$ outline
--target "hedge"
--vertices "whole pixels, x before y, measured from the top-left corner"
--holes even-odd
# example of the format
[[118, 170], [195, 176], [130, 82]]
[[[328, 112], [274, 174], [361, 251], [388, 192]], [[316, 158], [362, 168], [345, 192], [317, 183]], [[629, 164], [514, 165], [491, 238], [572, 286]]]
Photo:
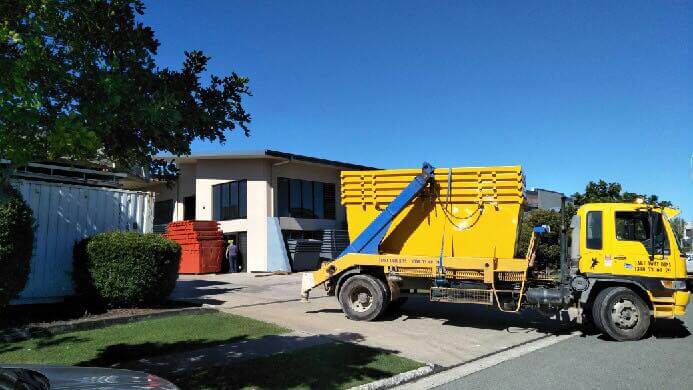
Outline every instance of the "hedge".
[[34, 221], [32, 211], [23, 199], [17, 190], [6, 184], [0, 186], [0, 311], [4, 308], [10, 300], [22, 291], [28, 279], [33, 248], [34, 232]]
[[78, 295], [93, 303], [103, 304], [109, 307], [135, 307], [160, 303], [170, 295], [177, 281], [181, 250], [180, 245], [157, 234], [145, 234], [133, 232], [109, 232], [99, 234], [77, 243], [74, 250], [74, 268], [73, 277]]

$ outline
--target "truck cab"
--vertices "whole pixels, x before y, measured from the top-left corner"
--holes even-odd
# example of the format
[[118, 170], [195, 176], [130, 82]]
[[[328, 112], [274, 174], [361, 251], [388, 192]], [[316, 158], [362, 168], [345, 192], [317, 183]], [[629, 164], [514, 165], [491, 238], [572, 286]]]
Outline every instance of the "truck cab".
[[669, 222], [669, 217], [676, 215], [675, 209], [657, 208], [637, 203], [595, 203], [581, 206], [571, 222], [571, 244], [570, 255], [573, 277], [585, 279], [587, 288], [579, 294], [579, 301], [587, 307], [593, 322], [599, 329], [618, 339], [628, 339], [639, 338], [649, 326], [650, 318], [673, 318], [685, 314], [685, 308], [689, 301], [689, 293], [686, 289], [686, 267], [685, 260]]

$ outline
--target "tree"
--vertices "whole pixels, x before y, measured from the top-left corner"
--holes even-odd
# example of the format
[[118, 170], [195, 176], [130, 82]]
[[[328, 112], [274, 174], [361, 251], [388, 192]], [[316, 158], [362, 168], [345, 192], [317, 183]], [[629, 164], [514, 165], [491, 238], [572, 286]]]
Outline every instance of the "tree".
[[225, 142], [225, 132], [240, 127], [247, 136], [250, 116], [242, 106], [242, 97], [249, 95], [248, 79], [234, 74], [222, 77], [212, 75], [205, 87], [200, 79], [210, 58], [199, 51], [184, 52], [185, 59], [180, 70], [157, 67], [154, 59], [159, 45], [151, 28], [136, 20], [136, 15], [143, 15], [145, 8], [141, 0], [15, 0], [0, 2], [0, 134], [0, 156], [18, 165], [34, 160], [62, 158], [107, 161], [123, 169], [138, 167], [172, 168], [162, 161], [154, 161], [152, 156], [164, 152], [179, 155], [190, 154], [190, 143], [195, 139]]
[[543, 270], [547, 268], [553, 270], [557, 269], [560, 259], [560, 213], [552, 210], [547, 210], [537, 209], [526, 212], [523, 216], [518, 239], [517, 251], [516, 256], [521, 258], [525, 257], [534, 226], [548, 225], [551, 232], [543, 234], [537, 247], [537, 253], [534, 267], [539, 270]]
[[589, 203], [604, 203], [627, 202], [632, 202], [641, 197], [645, 203], [663, 207], [670, 207], [672, 204], [668, 201], [659, 201], [657, 195], [651, 195], [639, 194], [631, 192], [622, 192], [622, 188], [621, 184], [615, 182], [611, 183], [603, 180], [596, 182], [590, 181], [585, 188], [585, 193], [576, 193], [572, 195], [573, 201], [576, 206], [580, 206]]
[[15, 298], [24, 288], [29, 276], [31, 259], [33, 251], [34, 229], [33, 213], [31, 209], [22, 198], [21, 194], [13, 188], [0, 183], [0, 313], [11, 299]]

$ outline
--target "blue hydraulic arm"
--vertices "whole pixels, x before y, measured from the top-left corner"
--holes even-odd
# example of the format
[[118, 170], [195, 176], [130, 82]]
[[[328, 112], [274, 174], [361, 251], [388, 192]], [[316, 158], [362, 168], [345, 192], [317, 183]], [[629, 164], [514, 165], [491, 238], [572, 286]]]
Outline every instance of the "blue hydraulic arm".
[[393, 220], [407, 205], [412, 200], [422, 191], [434, 176], [434, 168], [429, 164], [424, 162], [422, 168], [422, 172], [413, 179], [402, 191], [359, 235], [339, 256], [340, 257], [350, 253], [379, 254], [379, 246]]

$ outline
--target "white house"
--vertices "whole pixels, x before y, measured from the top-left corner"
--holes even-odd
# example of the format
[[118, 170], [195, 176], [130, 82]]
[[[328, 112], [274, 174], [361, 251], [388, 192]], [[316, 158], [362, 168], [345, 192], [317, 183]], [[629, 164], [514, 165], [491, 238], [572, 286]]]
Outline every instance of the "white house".
[[346, 229], [345, 211], [339, 202], [340, 186], [340, 171], [345, 170], [369, 170], [375, 168], [347, 163], [269, 150], [265, 151], [210, 155], [193, 155], [181, 157], [170, 157], [180, 170], [177, 182], [169, 187], [162, 183], [150, 183], [147, 190], [156, 192], [155, 215], [155, 226], [178, 220], [218, 220], [227, 238], [236, 240], [243, 262], [246, 272], [269, 271], [281, 269], [286, 257], [283, 236], [290, 235], [297, 238], [318, 238], [323, 229]]

